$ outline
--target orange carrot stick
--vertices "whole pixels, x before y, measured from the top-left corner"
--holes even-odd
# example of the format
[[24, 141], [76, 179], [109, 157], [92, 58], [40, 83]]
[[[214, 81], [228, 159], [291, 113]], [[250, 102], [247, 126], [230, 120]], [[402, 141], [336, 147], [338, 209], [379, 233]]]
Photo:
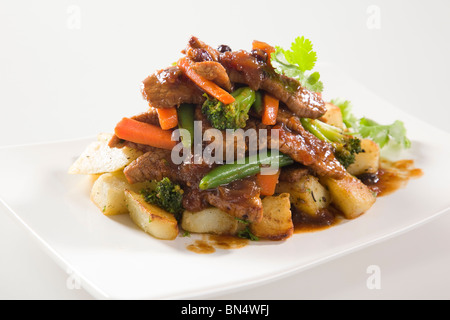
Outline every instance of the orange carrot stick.
[[275, 48], [264, 42], [256, 40], [255, 39], [252, 43], [252, 48], [253, 50], [257, 50], [257, 49], [265, 51], [266, 53], [270, 55], [273, 52], [275, 52]]
[[280, 173], [279, 169], [276, 174], [268, 175], [257, 174], [256, 177], [256, 181], [258, 185], [260, 188], [260, 194], [266, 196], [270, 196], [274, 194], [275, 193], [276, 185], [277, 185]]
[[177, 62], [177, 66], [181, 69], [184, 74], [198, 86], [207, 93], [214, 97], [218, 100], [225, 104], [229, 104], [235, 101], [234, 97], [229, 93], [223, 89], [213, 82], [196, 73], [190, 65], [190, 60], [184, 57]]
[[156, 108], [160, 125], [163, 130], [165, 130], [173, 128], [178, 125], [178, 119], [176, 107], [172, 107], [170, 108]]
[[178, 142], [171, 140], [172, 131], [166, 130], [162, 130], [160, 127], [135, 120], [128, 118], [124, 118], [115, 126], [115, 133], [118, 138], [136, 143], [143, 144], [159, 148], [171, 150]]
[[275, 48], [272, 46], [264, 42], [255, 40], [252, 43], [252, 49], [255, 50], [261, 50], [263, 51], [268, 55], [267, 64], [271, 66], [271, 54], [275, 52]]
[[279, 105], [279, 100], [270, 95], [266, 93], [265, 92], [263, 99], [263, 108], [262, 123], [265, 125], [275, 125], [276, 123], [277, 116]]

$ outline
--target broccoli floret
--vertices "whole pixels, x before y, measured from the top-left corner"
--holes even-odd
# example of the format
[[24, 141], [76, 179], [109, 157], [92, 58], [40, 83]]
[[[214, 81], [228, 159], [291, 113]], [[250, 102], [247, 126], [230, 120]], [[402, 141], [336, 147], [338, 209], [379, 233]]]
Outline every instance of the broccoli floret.
[[169, 178], [165, 177], [161, 181], [157, 182], [156, 186], [154, 190], [145, 189], [141, 191], [142, 196], [143, 195], [146, 202], [153, 204], [173, 214], [178, 221], [181, 217], [181, 214], [183, 211], [182, 201], [183, 197], [183, 191], [179, 185], [173, 183]]
[[301, 120], [303, 127], [320, 139], [328, 142], [333, 145], [335, 156], [344, 167], [347, 168], [355, 161], [355, 155], [358, 153], [363, 152], [360, 139], [347, 134], [341, 129], [318, 120], [314, 119], [302, 118]]
[[351, 164], [355, 162], [355, 154], [362, 152], [360, 139], [356, 138], [348, 137], [350, 138], [346, 139], [344, 144], [338, 144], [335, 148], [335, 156], [345, 168], [348, 168]]
[[205, 94], [207, 99], [202, 106], [202, 113], [206, 115], [207, 118], [213, 127], [220, 130], [244, 128], [249, 117], [248, 113], [256, 98], [255, 95], [255, 91], [247, 87], [241, 87], [230, 94], [235, 98], [235, 101], [226, 105], [214, 98], [212, 98]]

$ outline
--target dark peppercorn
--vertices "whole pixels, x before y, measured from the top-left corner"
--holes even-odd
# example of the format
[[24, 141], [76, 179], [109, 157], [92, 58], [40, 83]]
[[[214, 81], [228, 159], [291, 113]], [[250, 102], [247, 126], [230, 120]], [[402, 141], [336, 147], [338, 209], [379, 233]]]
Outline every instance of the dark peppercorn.
[[226, 52], [230, 52], [232, 51], [230, 47], [227, 45], [221, 45], [218, 47], [218, 51], [222, 53]]

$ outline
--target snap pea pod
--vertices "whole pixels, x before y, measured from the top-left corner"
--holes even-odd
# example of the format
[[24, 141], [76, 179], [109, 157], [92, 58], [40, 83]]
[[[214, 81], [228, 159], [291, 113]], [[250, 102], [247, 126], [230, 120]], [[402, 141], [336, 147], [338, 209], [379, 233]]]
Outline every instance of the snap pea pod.
[[288, 156], [282, 153], [272, 154], [269, 150], [265, 156], [256, 155], [245, 158], [245, 163], [238, 163], [236, 162], [219, 166], [212, 170], [202, 178], [199, 184], [199, 188], [203, 190], [215, 188], [221, 185], [229, 183], [236, 180], [245, 178], [256, 174], [260, 172], [262, 166], [267, 165], [276, 164], [280, 167], [292, 164], [294, 161]]
[[178, 115], [178, 122], [179, 128], [184, 129], [188, 131], [190, 135], [189, 139], [186, 139], [186, 137], [181, 137], [184, 148], [185, 147], [190, 149], [194, 142], [194, 105], [184, 103], [179, 106], [177, 111]]

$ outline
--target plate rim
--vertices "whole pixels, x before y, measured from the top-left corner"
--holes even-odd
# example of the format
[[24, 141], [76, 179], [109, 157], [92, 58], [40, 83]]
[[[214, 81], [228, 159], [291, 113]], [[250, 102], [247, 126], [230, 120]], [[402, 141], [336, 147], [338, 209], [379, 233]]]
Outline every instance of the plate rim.
[[[411, 231], [428, 223], [447, 213], [450, 213], [450, 206], [440, 210], [417, 222], [383, 235], [375, 237], [371, 240], [360, 243], [300, 266], [288, 267], [282, 271], [268, 276], [263, 276], [262, 279], [256, 278], [237, 283], [233, 282], [228, 285], [220, 287], [220, 289], [202, 289], [171, 295], [163, 295], [158, 298], [150, 297], [142, 297], [142, 299], [157, 299], [166, 300], [206, 298], [208, 299], [221, 294], [227, 294], [241, 290], [253, 288], [285, 278], [345, 256], [371, 246], [388, 240]], [[79, 271], [68, 262], [48, 243], [21, 218], [8, 204], [0, 194], [0, 203], [4, 208], [17, 224], [30, 234], [32, 239], [38, 243], [43, 252], [60, 267], [64, 271], [70, 270], [80, 277], [82, 287], [95, 298], [101, 300], [119, 300], [124, 298], [111, 296], [95, 285]]]

